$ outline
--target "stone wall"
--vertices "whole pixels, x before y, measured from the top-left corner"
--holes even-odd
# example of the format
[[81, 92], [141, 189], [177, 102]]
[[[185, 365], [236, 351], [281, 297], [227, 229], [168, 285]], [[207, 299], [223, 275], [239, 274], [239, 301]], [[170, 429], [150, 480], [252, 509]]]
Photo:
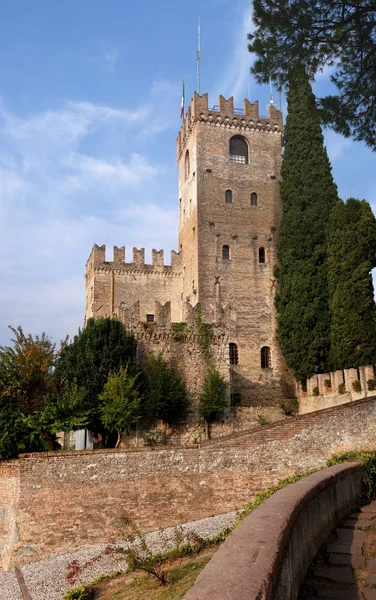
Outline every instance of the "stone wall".
[[[351, 463], [333, 466], [303, 479], [274, 494], [244, 520], [221, 546], [204, 570], [200, 574], [193, 587], [185, 596], [183, 600], [206, 600], [210, 598], [217, 600], [227, 600], [231, 598], [238, 600], [261, 599], [292, 600], [297, 598], [300, 585], [304, 579], [309, 565], [322, 544], [327, 540], [330, 532], [339, 520], [358, 506], [360, 499], [360, 463]], [[340, 589], [336, 598], [343, 597]]]
[[[229, 511], [244, 505], [259, 491], [296, 472], [323, 466], [326, 460], [335, 453], [357, 449], [371, 449], [376, 447], [376, 402], [371, 398], [338, 407], [294, 418], [251, 430], [246, 433], [197, 447], [125, 451], [93, 451], [28, 455], [16, 461], [0, 462], [0, 477], [9, 491], [2, 497], [1, 514], [8, 514], [8, 524], [2, 530], [10, 532], [3, 546], [1, 559], [3, 568], [7, 568], [10, 564], [31, 562], [47, 556], [62, 553], [94, 543], [123, 538], [123, 518], [131, 518], [144, 531], [151, 530]], [[14, 537], [15, 526], [11, 524], [11, 511], [6, 512], [12, 504], [20, 541]]]
[[371, 365], [359, 367], [358, 369], [352, 368], [313, 376], [307, 380], [306, 392], [303, 390], [301, 385], [296, 385], [296, 394], [299, 401], [299, 414], [303, 414], [322, 409], [343, 404], [366, 397], [376, 396], [376, 390], [368, 389], [367, 381], [375, 378], [375, 367]]
[[120, 303], [129, 308], [138, 301], [139, 320], [146, 322], [148, 313], [154, 315], [155, 301], [164, 304], [170, 301], [174, 321], [182, 321], [182, 316], [180, 256], [172, 250], [171, 254], [171, 265], [164, 265], [164, 255], [163, 251], [152, 250], [152, 264], [145, 264], [145, 253], [144, 249], [133, 248], [132, 262], [125, 263], [125, 247], [120, 248], [113, 246], [113, 261], [106, 261], [106, 246], [94, 245], [86, 265], [86, 319], [92, 317], [119, 316]]

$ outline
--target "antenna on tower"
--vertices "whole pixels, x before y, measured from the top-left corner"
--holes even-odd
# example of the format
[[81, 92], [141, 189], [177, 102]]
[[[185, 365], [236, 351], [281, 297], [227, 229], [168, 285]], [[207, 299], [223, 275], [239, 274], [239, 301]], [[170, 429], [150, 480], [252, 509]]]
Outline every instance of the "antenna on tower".
[[282, 113], [282, 87], [280, 79], [280, 77], [278, 77], [278, 89], [279, 105], [279, 109]]
[[197, 65], [197, 91], [200, 96], [200, 69], [201, 49], [201, 35], [200, 18], [198, 18], [198, 45], [196, 61]]
[[269, 80], [270, 92], [270, 105], [274, 105], [273, 90], [272, 84], [272, 80], [270, 76]]

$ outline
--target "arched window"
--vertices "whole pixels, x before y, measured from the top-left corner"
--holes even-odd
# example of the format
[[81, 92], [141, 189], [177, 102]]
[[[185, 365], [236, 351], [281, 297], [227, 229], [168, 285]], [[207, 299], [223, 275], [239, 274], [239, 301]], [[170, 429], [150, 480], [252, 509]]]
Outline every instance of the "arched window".
[[230, 139], [229, 147], [230, 159], [231, 162], [246, 164], [248, 163], [248, 146], [244, 138], [240, 136], [235, 136]]
[[225, 195], [225, 203], [230, 204], [232, 203], [232, 191], [230, 190], [226, 190]]
[[260, 247], [259, 250], [259, 262], [260, 264], [264, 264], [265, 262], [265, 249], [264, 247]]
[[230, 257], [230, 250], [228, 245], [224, 245], [222, 248], [222, 259], [224, 260], [228, 260]]
[[268, 369], [272, 367], [271, 356], [271, 352], [270, 347], [262, 347], [261, 350], [261, 368], [266, 369]]
[[251, 206], [257, 206], [257, 194], [254, 192], [252, 192], [251, 195]]
[[230, 364], [238, 364], [238, 349], [237, 344], [233, 343], [230, 343], [229, 346], [229, 356]]
[[187, 179], [189, 175], [190, 171], [190, 161], [189, 150], [187, 150], [185, 156], [185, 178]]

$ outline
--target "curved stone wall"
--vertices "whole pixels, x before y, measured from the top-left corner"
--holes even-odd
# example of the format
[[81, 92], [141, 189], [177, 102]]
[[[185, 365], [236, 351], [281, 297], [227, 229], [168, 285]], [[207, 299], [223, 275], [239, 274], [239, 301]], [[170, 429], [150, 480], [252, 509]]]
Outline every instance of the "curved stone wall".
[[358, 505], [360, 494], [360, 463], [347, 463], [328, 468], [303, 479], [279, 491], [263, 503], [241, 523], [224, 543], [197, 579], [195, 585], [186, 595], [184, 600], [292, 600], [297, 598], [299, 587], [304, 578], [310, 562], [337, 522]]

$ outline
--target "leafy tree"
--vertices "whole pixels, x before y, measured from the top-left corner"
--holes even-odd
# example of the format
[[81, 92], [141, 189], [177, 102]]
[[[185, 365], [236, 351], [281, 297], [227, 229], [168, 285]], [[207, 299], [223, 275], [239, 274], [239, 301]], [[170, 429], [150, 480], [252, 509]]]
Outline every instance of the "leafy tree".
[[332, 66], [334, 70], [331, 79], [339, 93], [322, 98], [320, 104], [322, 118], [325, 124], [332, 126], [337, 132], [365, 141], [372, 149], [376, 149], [376, 88], [374, 84], [376, 77], [376, 39], [375, 34], [376, 6], [374, 0], [365, 0], [354, 2], [346, 0], [285, 0], [253, 0], [253, 19], [256, 27], [254, 33], [249, 34], [249, 50], [257, 55], [252, 71], [259, 82], [267, 82], [271, 76], [276, 81], [284, 82], [288, 81], [291, 64], [298, 60], [305, 65], [310, 77], [314, 77], [317, 72], [327, 66]]
[[21, 451], [36, 451], [55, 448], [57, 431], [76, 429], [85, 425], [87, 419], [82, 404], [86, 392], [74, 382], [71, 386], [66, 383], [58, 386], [54, 372], [58, 356], [66, 341], [61, 343], [59, 350], [56, 350], [56, 346], [44, 333], [40, 336], [25, 335], [21, 327], [11, 329], [15, 336], [10, 347], [0, 347], [0, 455], [4, 457], [16, 456]]
[[56, 346], [44, 333], [40, 336], [25, 335], [20, 325], [17, 329], [10, 327], [15, 337], [12, 341], [14, 347], [0, 346], [0, 397], [16, 399], [25, 413], [40, 409], [44, 402], [44, 398], [53, 388], [52, 374], [58, 355], [66, 345], [66, 340], [62, 342], [58, 351], [56, 351]]
[[144, 396], [143, 415], [146, 420], [152, 422], [159, 419], [170, 425], [183, 420], [187, 415], [189, 404], [186, 386], [179, 372], [175, 369], [168, 366], [161, 353], [158, 356], [150, 355], [144, 369]]
[[45, 442], [48, 450], [53, 450], [55, 445], [55, 440], [57, 432], [76, 430], [86, 427], [90, 414], [89, 410], [85, 406], [85, 399], [88, 392], [83, 388], [78, 386], [76, 381], [71, 382], [67, 382], [62, 389], [55, 389], [44, 397], [43, 404], [38, 411], [27, 414], [21, 413], [20, 417], [23, 424], [27, 426], [32, 432], [37, 432]]
[[357, 367], [366, 364], [374, 364], [376, 359], [376, 309], [371, 271], [376, 265], [376, 220], [368, 203], [351, 198], [345, 203], [339, 200], [334, 206], [330, 220], [330, 231], [328, 251], [328, 277], [332, 317], [331, 324], [331, 365], [333, 369]]
[[126, 367], [121, 367], [118, 372], [110, 374], [105, 384], [103, 393], [99, 395], [99, 399], [102, 404], [101, 409], [102, 421], [105, 427], [110, 431], [116, 431], [118, 435], [116, 447], [120, 446], [121, 435], [128, 433], [138, 422], [140, 418], [140, 413], [141, 399], [137, 385], [137, 375], [133, 376], [129, 374], [128, 366]]
[[284, 150], [282, 168], [281, 196], [283, 204], [283, 212], [278, 245], [279, 267], [275, 270], [280, 289], [276, 295], [277, 329], [280, 345], [288, 366], [294, 370], [295, 377], [302, 382], [318, 368], [322, 371], [326, 371], [329, 355], [330, 331], [330, 313], [328, 295], [327, 266], [327, 225], [331, 208], [337, 199], [337, 190], [331, 174], [331, 168], [325, 148], [314, 97], [307, 76], [302, 67], [295, 65], [290, 74], [290, 84], [288, 96], [288, 114], [284, 135]]
[[63, 349], [56, 367], [56, 377], [61, 381], [67, 380], [71, 382], [75, 380], [88, 391], [85, 401], [86, 406], [91, 412], [88, 427], [94, 432], [101, 432], [103, 428], [101, 417], [101, 408], [98, 396], [102, 393], [110, 372], [118, 371], [121, 366], [129, 365], [130, 369], [134, 369], [135, 343], [134, 338], [127, 333], [122, 323], [114, 318], [89, 319], [84, 329], [79, 331], [72, 343], [66, 345]]
[[[224, 378], [215, 370], [208, 370], [204, 379], [202, 386], [202, 391], [199, 397], [199, 413], [205, 420], [208, 425], [220, 419], [224, 416], [228, 403], [227, 384]], [[208, 426], [208, 437], [210, 433], [210, 429]]]

